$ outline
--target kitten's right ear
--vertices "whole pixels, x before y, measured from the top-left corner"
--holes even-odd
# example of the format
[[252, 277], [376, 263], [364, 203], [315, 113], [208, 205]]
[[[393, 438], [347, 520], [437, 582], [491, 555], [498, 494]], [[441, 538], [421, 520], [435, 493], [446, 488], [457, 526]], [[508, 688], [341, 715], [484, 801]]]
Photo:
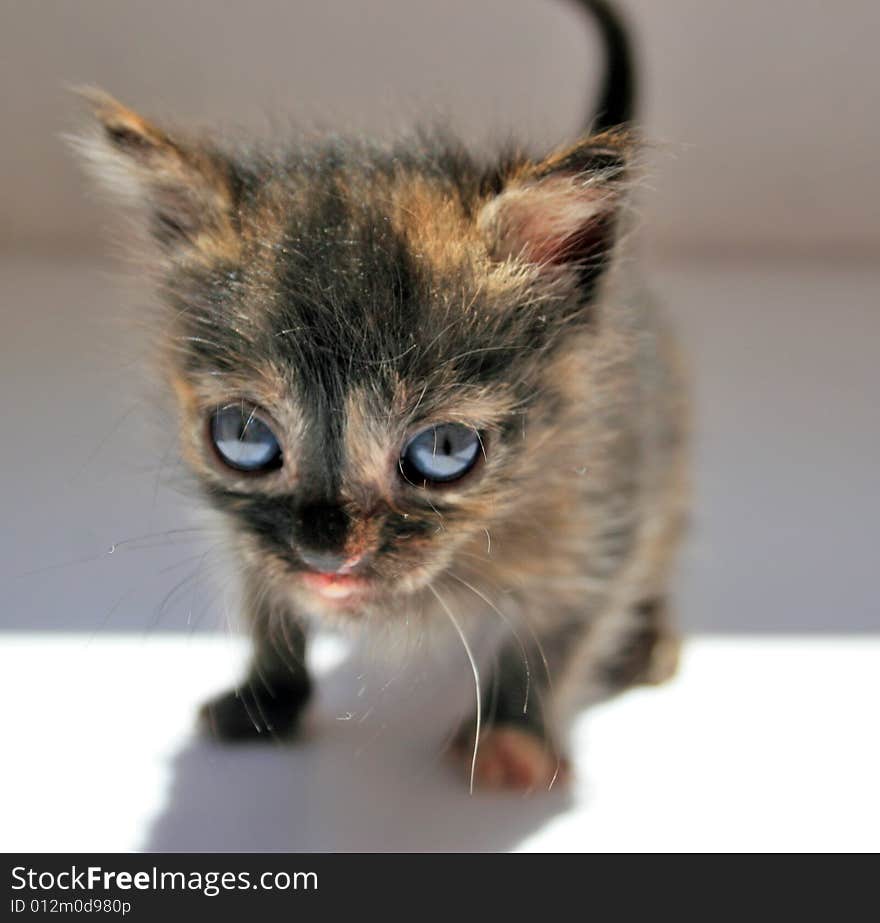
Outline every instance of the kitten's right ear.
[[234, 224], [235, 204], [235, 180], [231, 161], [209, 146], [168, 133], [102, 91], [89, 88], [76, 91], [89, 103], [94, 118], [91, 128], [74, 139], [74, 144], [83, 156], [88, 168], [110, 192], [143, 214], [151, 234], [167, 254], [173, 257], [231, 258], [236, 250], [237, 238]]

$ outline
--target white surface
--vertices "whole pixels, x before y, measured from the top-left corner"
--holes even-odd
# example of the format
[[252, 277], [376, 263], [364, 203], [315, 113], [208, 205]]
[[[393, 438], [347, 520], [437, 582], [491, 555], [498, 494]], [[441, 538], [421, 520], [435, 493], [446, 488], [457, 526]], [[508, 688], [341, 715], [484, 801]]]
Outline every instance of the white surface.
[[361, 664], [345, 661], [339, 644], [323, 638], [314, 658], [322, 676], [310, 739], [298, 745], [227, 748], [193, 739], [190, 729], [196, 703], [235, 677], [244, 649], [232, 639], [134, 635], [101, 637], [10, 634], [0, 648], [0, 699], [4, 704], [3, 786], [0, 790], [0, 850], [527, 850], [875, 850], [880, 848], [880, 746], [876, 717], [880, 670], [880, 639], [696, 639], [689, 644], [680, 678], [664, 689], [634, 692], [587, 715], [574, 730], [577, 777], [570, 790], [536, 796], [468, 795], [464, 779], [439, 755], [453, 710], [468, 705], [470, 690], [464, 657], [437, 678], [418, 671], [373, 674]]

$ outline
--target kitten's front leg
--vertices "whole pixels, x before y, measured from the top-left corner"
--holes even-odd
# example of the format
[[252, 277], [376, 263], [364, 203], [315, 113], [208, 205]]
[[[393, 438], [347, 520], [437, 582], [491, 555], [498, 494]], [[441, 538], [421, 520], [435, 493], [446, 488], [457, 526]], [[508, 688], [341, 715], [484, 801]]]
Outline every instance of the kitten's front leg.
[[583, 622], [571, 622], [526, 643], [522, 640], [505, 644], [498, 652], [489, 681], [483, 690], [479, 739], [474, 756], [476, 722], [466, 722], [456, 739], [456, 753], [473, 777], [475, 785], [488, 788], [507, 788], [527, 791], [549, 788], [567, 777], [569, 770], [550, 712], [554, 676], [559, 676], [568, 664], [567, 650], [573, 647], [584, 631]]
[[587, 704], [604, 699], [635, 685], [664, 682], [675, 672], [679, 642], [667, 618], [665, 598], [657, 597], [638, 602], [628, 614], [612, 618], [614, 645], [596, 644], [595, 636], [607, 626], [578, 617], [534, 636], [527, 645], [519, 641], [507, 643], [497, 657], [489, 683], [482, 694], [481, 733], [474, 761], [475, 722], [466, 723], [457, 740], [457, 753], [473, 771], [475, 783], [486, 787], [525, 790], [547, 789], [569, 776], [570, 768], [561, 748], [558, 708], [569, 712], [573, 698], [568, 694], [569, 707], [560, 706], [560, 687], [572, 687], [579, 691], [573, 702]]
[[292, 612], [273, 609], [264, 601], [252, 602], [253, 656], [245, 679], [235, 688], [205, 703], [199, 713], [200, 724], [211, 735], [223, 741], [270, 740], [292, 736], [297, 730], [302, 713], [309, 699], [312, 685], [305, 662], [306, 634], [300, 621]]

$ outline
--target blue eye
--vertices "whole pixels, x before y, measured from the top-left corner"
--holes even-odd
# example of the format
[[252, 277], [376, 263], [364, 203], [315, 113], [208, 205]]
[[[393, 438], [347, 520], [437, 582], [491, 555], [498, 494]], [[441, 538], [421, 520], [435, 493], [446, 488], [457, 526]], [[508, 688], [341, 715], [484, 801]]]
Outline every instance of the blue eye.
[[459, 479], [472, 469], [478, 459], [481, 448], [480, 435], [472, 428], [456, 423], [448, 423], [430, 427], [416, 434], [405, 445], [400, 458], [400, 471], [407, 481], [417, 486], [448, 483]]
[[265, 472], [282, 467], [282, 453], [278, 440], [270, 429], [257, 414], [257, 408], [243, 403], [233, 403], [217, 409], [212, 416], [210, 426], [211, 438], [220, 457], [231, 468], [247, 472]]

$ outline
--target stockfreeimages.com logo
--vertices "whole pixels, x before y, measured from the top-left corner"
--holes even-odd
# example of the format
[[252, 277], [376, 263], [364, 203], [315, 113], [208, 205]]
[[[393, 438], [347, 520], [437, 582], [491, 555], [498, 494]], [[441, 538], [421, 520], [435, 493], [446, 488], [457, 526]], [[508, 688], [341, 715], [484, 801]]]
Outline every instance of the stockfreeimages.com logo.
[[81, 869], [76, 866], [60, 872], [41, 871], [21, 866], [12, 869], [12, 891], [118, 891], [198, 891], [211, 898], [225, 891], [248, 890], [318, 890], [318, 880], [316, 872], [267, 872], [252, 874], [248, 872], [198, 872], [162, 871], [157, 868], [133, 872], [107, 870], [99, 866], [91, 866]]

